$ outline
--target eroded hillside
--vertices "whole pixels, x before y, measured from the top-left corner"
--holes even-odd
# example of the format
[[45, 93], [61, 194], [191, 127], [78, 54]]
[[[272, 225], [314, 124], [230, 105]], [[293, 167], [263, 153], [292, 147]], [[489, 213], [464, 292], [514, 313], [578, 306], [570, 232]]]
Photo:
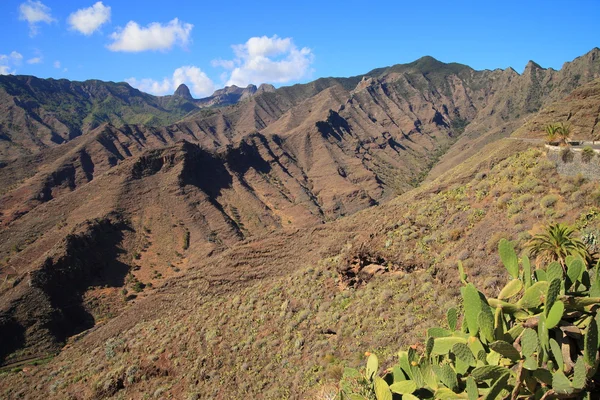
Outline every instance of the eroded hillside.
[[[157, 288], [151, 296], [137, 299], [125, 313], [91, 330], [70, 345], [47, 366], [27, 367], [28, 372], [5, 376], [6, 396], [27, 392], [31, 382], [39, 382], [50, 398], [100, 398], [123, 395], [136, 398], [147, 392], [178, 398], [189, 396], [224, 398], [251, 396], [255, 398], [299, 398], [310, 395], [313, 388], [339, 378], [343, 359], [355, 366], [361, 364], [363, 350], [375, 350], [385, 360], [391, 361], [399, 345], [412, 343], [443, 316], [446, 308], [455, 304], [459, 286], [454, 264], [461, 259], [471, 280], [495, 296], [505, 281], [496, 253], [497, 242], [503, 237], [513, 240], [519, 248], [546, 223], [558, 220], [574, 224], [583, 232], [599, 232], [598, 182], [559, 176], [543, 150], [524, 142], [504, 140], [489, 146], [452, 173], [384, 204], [317, 228], [306, 228], [290, 234], [272, 234], [246, 241], [208, 260], [198, 261], [188, 273]], [[44, 376], [54, 376], [53, 380], [44, 382]]]

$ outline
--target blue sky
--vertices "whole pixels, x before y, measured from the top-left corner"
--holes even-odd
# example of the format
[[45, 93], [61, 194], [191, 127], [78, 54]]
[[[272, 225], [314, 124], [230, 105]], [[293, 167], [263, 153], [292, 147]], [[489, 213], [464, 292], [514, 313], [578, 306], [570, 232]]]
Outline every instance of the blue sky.
[[186, 1], [122, 0], [83, 1], [77, 0], [0, 0], [0, 72], [77, 80], [96, 79], [127, 82], [143, 90], [157, 94], [170, 94], [179, 83], [187, 83], [195, 97], [202, 97], [227, 84], [242, 86], [267, 82], [278, 86], [308, 81], [323, 76], [348, 76], [360, 74], [378, 67], [410, 62], [426, 54], [445, 62], [461, 62], [476, 69], [515, 68], [519, 73], [530, 59], [545, 67], [561, 68], [562, 64], [600, 45], [600, 0], [542, 1], [397, 1], [368, 3], [364, 1], [268, 1], [240, 2], [193, 0]]

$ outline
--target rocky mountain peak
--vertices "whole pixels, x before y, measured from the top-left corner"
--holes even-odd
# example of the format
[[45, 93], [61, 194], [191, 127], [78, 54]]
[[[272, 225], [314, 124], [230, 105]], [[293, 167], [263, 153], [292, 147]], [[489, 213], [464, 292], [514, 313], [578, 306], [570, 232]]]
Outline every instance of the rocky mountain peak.
[[174, 96], [176, 96], [184, 98], [190, 100], [194, 99], [193, 98], [189, 89], [186, 84], [181, 83], [178, 87], [174, 93]]
[[219, 96], [232, 95], [241, 95], [246, 93], [253, 94], [255, 93], [257, 89], [255, 85], [249, 84], [246, 88], [242, 88], [235, 85], [227, 86], [221, 89], [216, 90], [211, 97]]
[[271, 92], [275, 92], [275, 90], [276, 90], [274, 86], [270, 84], [268, 84], [264, 83], [260, 85], [257, 90], [258, 93]]
[[377, 83], [377, 80], [372, 77], [370, 77], [364, 76], [354, 89], [352, 93], [355, 93], [360, 91], [368, 87]]
[[545, 70], [545, 69], [535, 62], [531, 60], [526, 64], [525, 71], [534, 69], [539, 70]]

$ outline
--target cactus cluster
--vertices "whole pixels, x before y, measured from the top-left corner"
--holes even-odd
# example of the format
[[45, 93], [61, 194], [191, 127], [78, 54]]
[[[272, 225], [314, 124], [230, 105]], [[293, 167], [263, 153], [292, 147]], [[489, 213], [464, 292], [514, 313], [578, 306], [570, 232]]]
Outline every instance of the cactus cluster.
[[593, 398], [593, 393], [600, 391], [598, 368], [599, 363], [600, 283], [598, 263], [592, 269], [581, 256], [568, 256], [565, 263], [553, 262], [542, 268], [533, 269], [527, 255], [518, 258], [511, 242], [503, 239], [499, 244], [500, 257], [511, 278], [496, 298], [488, 298], [469, 282], [463, 268], [459, 265], [463, 311], [462, 318], [454, 307], [447, 312], [447, 328], [429, 328], [425, 346], [414, 346], [398, 353], [398, 363], [380, 375], [377, 356], [370, 353], [364, 375], [355, 369], [346, 368], [340, 384], [340, 399], [360, 400], [365, 399], [390, 400], [398, 398], [407, 399], [508, 399]]

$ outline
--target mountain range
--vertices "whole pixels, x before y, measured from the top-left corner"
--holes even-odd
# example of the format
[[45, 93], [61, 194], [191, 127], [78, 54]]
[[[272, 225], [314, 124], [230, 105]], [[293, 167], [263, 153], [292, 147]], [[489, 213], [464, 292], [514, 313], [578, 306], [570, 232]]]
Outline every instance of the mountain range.
[[[102, 398], [149, 393], [176, 398], [196, 394], [202, 398], [300, 398], [335, 373], [337, 355], [350, 355], [350, 345], [374, 343], [362, 338], [372, 331], [355, 318], [392, 299], [406, 307], [410, 290], [423, 294], [428, 307], [440, 308], [457, 296], [447, 283], [454, 281], [453, 263], [459, 259], [486, 264], [473, 276], [493, 291], [501, 280], [490, 267], [499, 262], [488, 246], [497, 231], [522, 240], [541, 223], [556, 217], [556, 213], [535, 216], [527, 205], [545, 195], [560, 194], [563, 218], [577, 220], [582, 209], [591, 207], [597, 183], [558, 176], [535, 145], [549, 122], [571, 122], [573, 138], [592, 140], [600, 134], [600, 49], [596, 48], [554, 71], [530, 61], [521, 75], [511, 68], [479, 71], [462, 64], [444, 63], [429, 57], [347, 78], [327, 78], [276, 89], [270, 85], [225, 88], [204, 99], [194, 99], [184, 84], [171, 96], [154, 97], [122, 83], [41, 79], [29, 76], [0, 76], [0, 290], [0, 359], [8, 368], [59, 354], [48, 364], [2, 378], [0, 390], [8, 399], [31, 394], [36, 387], [52, 398]], [[439, 311], [422, 310], [403, 323], [427, 327], [423, 314], [440, 319]], [[379, 340], [390, 346], [392, 332], [405, 324], [376, 320], [386, 333]], [[540, 190], [518, 188], [529, 178], [537, 180]], [[258, 357], [256, 353], [285, 348], [277, 357]], [[496, 203], [514, 187], [517, 194], [501, 206]], [[276, 382], [277, 370], [282, 367], [290, 383]], [[520, 221], [506, 209], [520, 203]], [[347, 309], [362, 302], [368, 309]], [[80, 374], [67, 361], [88, 372]], [[527, 202], [520, 197], [535, 192]]]

